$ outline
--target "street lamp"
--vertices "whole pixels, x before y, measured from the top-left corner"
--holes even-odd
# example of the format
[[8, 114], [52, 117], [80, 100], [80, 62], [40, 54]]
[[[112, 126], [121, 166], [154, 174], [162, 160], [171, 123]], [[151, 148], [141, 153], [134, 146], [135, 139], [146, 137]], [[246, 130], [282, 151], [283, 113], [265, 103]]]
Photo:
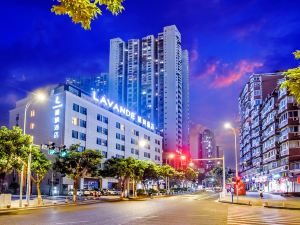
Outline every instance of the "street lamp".
[[[169, 153], [168, 155], [167, 153], [166, 160], [166, 164], [169, 164], [171, 162], [169, 161], [175, 158], [175, 154], [173, 153]], [[168, 161], [168, 159], [169, 159], [169, 160]]]
[[194, 165], [193, 161], [192, 163], [191, 161], [189, 164], [190, 167], [193, 167]]
[[[235, 156], [236, 172], [236, 180], [238, 177], [238, 160], [237, 145], [237, 134], [235, 128], [233, 128], [231, 124], [227, 122], [227, 123], [224, 124], [224, 128], [227, 129], [231, 130], [233, 132], [234, 136], [234, 144]], [[238, 185], [236, 185], [237, 191], [237, 202], [238, 200]]]
[[139, 147], [144, 148], [146, 145], [146, 141], [144, 140], [140, 140], [139, 143]]
[[[33, 93], [33, 98], [29, 100], [25, 106], [24, 113], [23, 133], [25, 136], [26, 132], [27, 112], [28, 109], [32, 103], [36, 101], [41, 102], [45, 101], [47, 97], [45, 93], [41, 92], [36, 92], [38, 93]], [[30, 189], [31, 169], [31, 151], [32, 145], [30, 145], [30, 150], [28, 158], [27, 169], [27, 179], [26, 192], [26, 196], [27, 206], [29, 206], [30, 196]], [[24, 165], [23, 163], [22, 168], [21, 175], [20, 188], [19, 207], [22, 207], [23, 188], [24, 178]]]

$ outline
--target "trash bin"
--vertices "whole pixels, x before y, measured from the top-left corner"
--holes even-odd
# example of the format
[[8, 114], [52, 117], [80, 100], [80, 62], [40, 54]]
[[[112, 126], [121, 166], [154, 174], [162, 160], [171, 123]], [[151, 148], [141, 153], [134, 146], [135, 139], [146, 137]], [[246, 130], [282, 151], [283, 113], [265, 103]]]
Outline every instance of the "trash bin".
[[3, 208], [10, 208], [11, 206], [11, 201], [12, 195], [10, 194], [1, 194], [0, 197], [0, 207]]

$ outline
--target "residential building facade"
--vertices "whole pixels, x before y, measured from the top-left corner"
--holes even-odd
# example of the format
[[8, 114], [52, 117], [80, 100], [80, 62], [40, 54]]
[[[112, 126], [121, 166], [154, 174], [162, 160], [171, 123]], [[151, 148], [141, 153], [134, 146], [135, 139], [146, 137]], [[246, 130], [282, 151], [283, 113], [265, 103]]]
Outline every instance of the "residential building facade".
[[[283, 80], [283, 76], [278, 73], [274, 74], [251, 75], [249, 83], [245, 86], [244, 91], [247, 89], [247, 85], [251, 87], [255, 78], [256, 82], [260, 84], [259, 98], [255, 99], [260, 104], [256, 104], [254, 108], [249, 110], [249, 120], [242, 120], [240, 142], [241, 140], [241, 171], [248, 189], [263, 189], [269, 192], [296, 192], [300, 190], [300, 186], [297, 182], [297, 179], [300, 174], [300, 155], [299, 110], [300, 108], [293, 97], [289, 95], [286, 89], [281, 89], [280, 85]], [[262, 82], [265, 78], [270, 82], [264, 86]], [[240, 96], [240, 109], [244, 100]], [[245, 111], [239, 115], [248, 115]], [[264, 88], [265, 92], [262, 91]]]
[[110, 44], [109, 75], [109, 97], [130, 109], [136, 111], [144, 117], [153, 122], [158, 128], [163, 135], [163, 143], [165, 152], [181, 152], [185, 149], [189, 150], [189, 82], [188, 53], [186, 50], [182, 51], [181, 44], [181, 35], [175, 25], [164, 27], [163, 32], [158, 34], [157, 36], [149, 35], [140, 39], [131, 39], [126, 42], [119, 38], [111, 39]]
[[101, 73], [98, 75], [88, 76], [70, 77], [66, 79], [66, 84], [74, 85], [75, 86], [83, 90], [88, 93], [93, 92], [91, 91], [96, 91], [97, 95], [108, 95], [108, 89], [109, 85], [108, 81], [109, 77], [108, 73]]

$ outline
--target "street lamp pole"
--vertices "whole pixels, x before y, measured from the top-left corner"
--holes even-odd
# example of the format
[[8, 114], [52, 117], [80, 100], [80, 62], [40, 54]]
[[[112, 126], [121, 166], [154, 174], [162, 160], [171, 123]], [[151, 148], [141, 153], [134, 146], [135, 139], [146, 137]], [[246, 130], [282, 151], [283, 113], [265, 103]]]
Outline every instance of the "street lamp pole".
[[[236, 172], [236, 182], [238, 178], [238, 160], [237, 143], [237, 134], [235, 128], [234, 129], [230, 123], [227, 123], [223, 126], [227, 129], [229, 129], [233, 132], [234, 136], [234, 146], [235, 156]], [[237, 182], [236, 184], [236, 191], [237, 201], [238, 203], [239, 188]]]
[[[28, 156], [27, 169], [27, 181], [26, 194], [26, 198], [27, 206], [29, 206], [30, 198], [31, 184], [30, 186], [31, 174], [31, 160], [32, 156], [31, 152], [32, 148], [32, 144], [30, 144], [30, 151]], [[20, 188], [19, 207], [22, 207], [23, 190], [24, 176], [24, 172], [25, 166], [23, 162], [21, 174]], [[23, 134], [26, 135], [26, 131], [27, 115], [27, 111], [30, 105], [32, 104], [33, 100], [30, 100], [25, 106], [24, 113]], [[46, 97], [43, 93], [36, 93], [38, 94], [34, 94], [36, 99], [40, 101], [44, 101]]]

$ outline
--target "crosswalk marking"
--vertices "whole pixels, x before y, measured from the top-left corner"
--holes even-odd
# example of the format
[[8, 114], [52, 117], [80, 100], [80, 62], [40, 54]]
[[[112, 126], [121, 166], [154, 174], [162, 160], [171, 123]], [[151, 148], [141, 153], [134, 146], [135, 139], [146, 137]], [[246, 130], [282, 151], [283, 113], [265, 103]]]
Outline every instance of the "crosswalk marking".
[[230, 225], [300, 225], [300, 220], [299, 211], [286, 210], [276, 209], [271, 209], [262, 207], [252, 206], [253, 207], [245, 206], [239, 206], [233, 205], [235, 206], [229, 206], [228, 211], [227, 224]]

